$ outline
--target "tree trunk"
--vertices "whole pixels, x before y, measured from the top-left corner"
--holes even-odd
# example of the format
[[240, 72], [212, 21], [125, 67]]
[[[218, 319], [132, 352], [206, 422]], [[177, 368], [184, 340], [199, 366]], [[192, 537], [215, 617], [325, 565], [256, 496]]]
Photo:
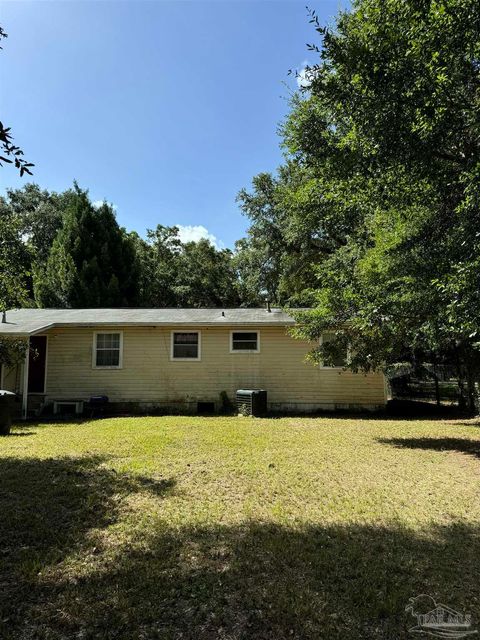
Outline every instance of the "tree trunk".
[[476, 382], [475, 378], [471, 375], [468, 375], [467, 382], [467, 386], [468, 394], [467, 398], [468, 404], [468, 411], [473, 415], [477, 415], [479, 411], [479, 400]]
[[455, 353], [456, 359], [457, 381], [459, 392], [458, 402], [458, 406], [461, 411], [466, 411], [468, 403], [467, 402], [467, 395], [465, 387], [465, 381], [466, 377], [465, 368], [462, 363], [459, 350], [457, 348]]
[[435, 395], [437, 407], [441, 405], [440, 391], [439, 382], [437, 371], [436, 363], [434, 360], [433, 365], [434, 380], [435, 388]]
[[463, 378], [459, 375], [458, 380], [459, 395], [458, 398], [458, 405], [459, 409], [463, 411], [467, 409], [467, 401], [465, 387], [465, 382]]

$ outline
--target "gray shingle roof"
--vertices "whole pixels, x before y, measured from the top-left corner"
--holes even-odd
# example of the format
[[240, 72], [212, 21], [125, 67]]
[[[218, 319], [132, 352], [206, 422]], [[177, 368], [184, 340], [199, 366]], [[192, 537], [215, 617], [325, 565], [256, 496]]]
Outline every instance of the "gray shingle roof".
[[196, 325], [284, 325], [293, 325], [294, 321], [292, 317], [280, 309], [274, 308], [269, 313], [265, 308], [205, 309], [139, 309], [125, 308], [123, 309], [19, 309], [7, 311], [6, 317], [7, 323], [0, 323], [0, 334], [21, 335], [31, 334], [54, 327], [77, 326], [99, 326], [103, 325], [134, 326], [177, 325], [191, 326]]

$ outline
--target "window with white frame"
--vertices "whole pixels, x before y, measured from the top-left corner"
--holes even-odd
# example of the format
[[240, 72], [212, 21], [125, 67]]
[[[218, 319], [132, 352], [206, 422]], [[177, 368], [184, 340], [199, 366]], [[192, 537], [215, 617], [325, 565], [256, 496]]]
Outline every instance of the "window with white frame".
[[94, 356], [93, 363], [95, 368], [121, 368], [122, 364], [122, 357], [123, 337], [121, 332], [109, 333], [101, 333], [99, 332], [94, 334]]
[[172, 342], [171, 357], [175, 360], [200, 360], [200, 332], [172, 332]]
[[[343, 347], [336, 347], [332, 353], [332, 357], [331, 364], [323, 364], [324, 367], [330, 368], [334, 367], [341, 368], [345, 367], [347, 360], [347, 349]], [[335, 339], [335, 334], [332, 332], [323, 333], [320, 340], [320, 344], [324, 345], [331, 342]]]
[[259, 333], [255, 331], [255, 332], [243, 332], [232, 331], [231, 334], [231, 352], [259, 352]]

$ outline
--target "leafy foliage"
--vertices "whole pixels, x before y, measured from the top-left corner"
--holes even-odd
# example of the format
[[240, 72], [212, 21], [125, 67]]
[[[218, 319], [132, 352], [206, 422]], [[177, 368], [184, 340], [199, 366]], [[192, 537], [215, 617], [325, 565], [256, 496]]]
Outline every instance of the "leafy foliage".
[[[294, 96], [290, 113], [281, 129], [287, 162], [272, 181], [275, 218], [282, 240], [294, 230], [305, 229], [307, 238], [319, 242], [316, 253], [302, 248], [301, 255], [311, 272], [299, 285], [289, 282], [281, 300], [286, 303], [314, 290], [314, 310], [297, 314], [301, 322], [295, 333], [301, 338], [317, 339], [325, 329], [334, 330], [335, 340], [312, 354], [313, 359], [330, 359], [328, 351], [349, 342], [350, 368], [367, 370], [400, 362], [453, 362], [468, 385], [470, 406], [476, 403], [475, 381], [480, 377], [479, 331], [480, 181], [480, 5], [474, 0], [440, 0], [433, 2], [389, 0], [356, 0], [350, 12], [339, 13], [334, 29], [321, 26], [314, 11], [309, 15], [320, 42], [308, 46], [320, 59], [304, 71], [302, 77], [308, 79], [301, 95]], [[244, 209], [253, 222], [250, 232], [257, 246], [271, 245], [267, 232], [258, 221], [257, 209], [267, 213], [260, 201], [257, 187], [263, 176], [254, 179], [255, 193], [249, 198], [241, 194]], [[273, 252], [278, 266], [297, 256], [288, 243], [279, 243]], [[298, 184], [285, 179], [284, 174], [300, 176]]]
[[236, 306], [239, 302], [231, 250], [218, 250], [206, 240], [202, 239], [197, 242], [181, 243], [178, 228], [158, 225], [156, 229], [147, 231], [147, 241], [136, 238], [137, 249], [142, 265], [142, 304], [146, 306], [165, 307], [171, 306], [186, 307], [205, 307]]
[[156, 307], [201, 307], [238, 306], [240, 302], [233, 253], [226, 249], [217, 249], [205, 240], [181, 243], [178, 228], [158, 225], [156, 229], [148, 231], [145, 239], [134, 232], [128, 233], [118, 226], [112, 207], [106, 203], [95, 209], [86, 193], [77, 186], [62, 193], [49, 192], [34, 184], [27, 184], [21, 189], [7, 190], [5, 198], [0, 198], [0, 265], [2, 269], [0, 280], [0, 303], [6, 308], [29, 305], [65, 307], [133, 306]]
[[27, 279], [31, 262], [31, 254], [28, 248], [22, 240], [22, 228], [18, 220], [7, 210], [1, 206], [2, 202], [0, 202], [0, 311], [13, 307], [20, 306], [26, 303], [28, 294], [27, 287]]
[[328, 329], [334, 337], [312, 353], [312, 359], [330, 360], [348, 345], [348, 366], [359, 371], [410, 363], [417, 369], [424, 362], [455, 366], [468, 391], [466, 399], [472, 408], [476, 403], [476, 383], [480, 378], [480, 37], [480, 6], [477, 0], [355, 0], [351, 11], [339, 13], [334, 28], [322, 27], [314, 10], [309, 15], [318, 40], [307, 47], [319, 60], [302, 72], [304, 90], [292, 99], [291, 111], [280, 129], [286, 160], [275, 176], [263, 173], [254, 178], [251, 191], [242, 190], [237, 199], [251, 223], [246, 237], [237, 242], [235, 254], [212, 247], [207, 241], [181, 243], [177, 228], [159, 225], [144, 238], [120, 228], [108, 203], [96, 210], [82, 190], [51, 195], [32, 185], [0, 202], [0, 261], [5, 275], [0, 286], [0, 303], [11, 306], [34, 296], [37, 304], [67, 306], [202, 306], [257, 305], [266, 298], [289, 307], [314, 307], [297, 313], [300, 322], [294, 332], [299, 337], [315, 340]]
[[[22, 240], [22, 228], [19, 222], [4, 205], [0, 199], [0, 314], [10, 308], [28, 304], [27, 280], [29, 276], [29, 267], [31, 263], [31, 254], [28, 248]], [[16, 362], [22, 357], [25, 347], [24, 341], [0, 337], [0, 364], [10, 365]]]
[[0, 366], [10, 367], [15, 365], [24, 359], [27, 348], [27, 340], [17, 338], [1, 337], [0, 340]]
[[[308, 306], [312, 301], [312, 295], [315, 284], [315, 268], [342, 243], [342, 239], [352, 223], [351, 219], [332, 204], [332, 199], [322, 197], [326, 186], [321, 175], [310, 167], [301, 165], [292, 158], [285, 166], [281, 167], [276, 178], [269, 174], [260, 174], [253, 179], [253, 192], [242, 190], [238, 197], [242, 209], [251, 221], [247, 237], [237, 242], [236, 266], [239, 272], [242, 297], [257, 304], [265, 296], [276, 303], [294, 306]], [[336, 184], [337, 193], [341, 193], [341, 185]]]
[[[31, 168], [34, 164], [26, 161], [23, 157], [23, 152], [20, 147], [19, 147], [13, 143], [13, 138], [10, 127], [5, 127], [0, 120], [0, 167], [4, 163], [13, 164], [19, 171], [21, 177], [26, 173], [32, 176]], [[9, 36], [1, 26], [0, 26], [0, 42]], [[0, 45], [0, 51], [2, 48]]]
[[86, 192], [75, 185], [75, 192], [66, 211], [63, 225], [53, 243], [44, 271], [38, 274], [35, 285], [36, 299], [42, 306], [104, 307], [129, 306], [136, 301], [137, 265], [134, 246], [125, 231], [118, 226], [113, 209], [105, 202], [98, 208], [93, 207]]

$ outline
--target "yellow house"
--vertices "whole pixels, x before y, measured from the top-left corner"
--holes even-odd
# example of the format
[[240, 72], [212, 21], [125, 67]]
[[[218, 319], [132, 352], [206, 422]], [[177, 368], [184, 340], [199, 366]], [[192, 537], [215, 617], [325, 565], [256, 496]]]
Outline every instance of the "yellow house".
[[274, 411], [311, 412], [319, 410], [352, 409], [376, 410], [384, 406], [387, 398], [385, 381], [382, 372], [363, 374], [344, 370], [340, 361], [336, 367], [325, 367], [306, 362], [305, 356], [316, 345], [291, 338], [287, 329], [295, 324], [294, 318], [279, 309], [24, 309], [8, 311], [0, 327], [0, 336], [20, 337], [29, 341], [30, 349], [25, 361], [10, 369], [2, 367], [0, 386], [21, 395], [23, 414], [55, 406], [58, 411], [64, 402], [80, 407], [94, 396], [107, 396], [113, 408], [124, 410], [173, 410], [195, 412], [205, 410], [220, 410], [226, 396], [233, 403], [237, 389], [264, 389], [267, 393], [269, 409]]

